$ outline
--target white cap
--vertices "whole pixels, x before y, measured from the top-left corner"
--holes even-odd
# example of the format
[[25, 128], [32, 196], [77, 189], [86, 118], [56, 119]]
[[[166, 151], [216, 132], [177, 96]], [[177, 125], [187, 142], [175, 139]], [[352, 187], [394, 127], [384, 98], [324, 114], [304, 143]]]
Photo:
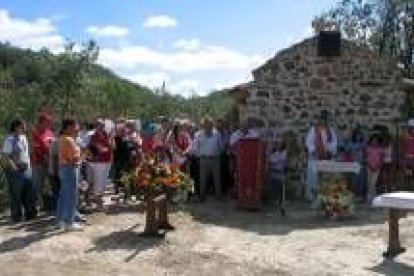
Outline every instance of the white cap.
[[108, 119], [106, 119], [102, 122], [104, 123], [105, 130], [108, 134], [112, 132], [115, 128], [115, 125], [113, 121]]
[[410, 127], [414, 127], [414, 119], [409, 119], [408, 122], [408, 126]]

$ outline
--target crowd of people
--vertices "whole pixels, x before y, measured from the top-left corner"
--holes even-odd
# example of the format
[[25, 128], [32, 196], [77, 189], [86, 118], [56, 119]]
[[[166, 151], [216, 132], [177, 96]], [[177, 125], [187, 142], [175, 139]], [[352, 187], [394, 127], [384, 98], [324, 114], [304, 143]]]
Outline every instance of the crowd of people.
[[[198, 126], [186, 119], [171, 119], [163, 117], [152, 123], [141, 124], [137, 121], [119, 118], [114, 123], [108, 120], [98, 119], [92, 123], [79, 124], [76, 120], [66, 119], [61, 122], [58, 132], [53, 131], [54, 122], [50, 114], [40, 114], [30, 136], [26, 136], [26, 124], [20, 120], [13, 121], [3, 145], [3, 153], [7, 160], [6, 171], [9, 181], [11, 219], [16, 222], [34, 219], [40, 210], [50, 212], [55, 215], [60, 228], [67, 230], [82, 230], [85, 219], [78, 211], [80, 183], [88, 183], [85, 198], [86, 203], [100, 209], [104, 207], [104, 195], [109, 183], [113, 183], [115, 193], [124, 195], [125, 199], [131, 195], [131, 191], [125, 191], [121, 180], [124, 173], [132, 170], [139, 164], [143, 155], [150, 152], [158, 153], [168, 162], [180, 165], [181, 169], [192, 176], [197, 184], [195, 196], [199, 202], [204, 202], [213, 189], [216, 200], [221, 200], [233, 188], [234, 158], [238, 141], [243, 138], [260, 138], [260, 133], [244, 123], [236, 130], [230, 128], [224, 120], [215, 121], [210, 117], [206, 116]], [[392, 169], [389, 165], [397, 158], [404, 164], [414, 164], [414, 120], [408, 121], [408, 129], [401, 137], [400, 154], [396, 155], [390, 135], [386, 131], [365, 133], [357, 127], [346, 139], [338, 139], [335, 129], [329, 126], [328, 115], [322, 114], [306, 135], [305, 144], [308, 154], [308, 168], [306, 172], [306, 199], [312, 202], [315, 198], [315, 192], [318, 182], [318, 174], [312, 168], [312, 163], [318, 160], [334, 160], [346, 162], [359, 162], [363, 169], [350, 180], [353, 192], [369, 202], [377, 193], [380, 182], [385, 180]], [[271, 192], [280, 200], [280, 187], [285, 183], [288, 159], [291, 157], [286, 136], [279, 133], [268, 146], [270, 150], [266, 160]]]
[[119, 119], [113, 123], [109, 120], [97, 119], [93, 124], [87, 123], [81, 125], [73, 119], [66, 119], [61, 122], [58, 133], [53, 131], [54, 122], [49, 114], [41, 114], [29, 137], [26, 134], [26, 124], [21, 120], [13, 121], [3, 145], [3, 153], [7, 160], [5, 169], [10, 185], [11, 218], [15, 222], [34, 219], [39, 211], [52, 212], [56, 217], [60, 227], [69, 230], [80, 230], [85, 219], [78, 211], [79, 183], [88, 183], [88, 188], [85, 194], [86, 203], [95, 206], [99, 209], [103, 208], [104, 202], [103, 197], [109, 182], [113, 182], [115, 193], [131, 196], [131, 191], [125, 191], [121, 179], [124, 173], [131, 171], [139, 164], [143, 155], [152, 152], [163, 155], [166, 161], [180, 165], [181, 169], [192, 176], [196, 181], [197, 199], [204, 202], [207, 195], [212, 191], [208, 189], [211, 178], [213, 183], [214, 193], [217, 199], [222, 199], [224, 194], [229, 192], [232, 180], [231, 161], [232, 146], [244, 135], [250, 135], [247, 128], [242, 129], [233, 134], [223, 120], [216, 121], [206, 116], [198, 127], [187, 119], [173, 120], [161, 117], [156, 123], [145, 123], [141, 125], [138, 121]]
[[358, 174], [353, 174], [349, 182], [353, 193], [363, 201], [370, 203], [378, 193], [389, 191], [392, 189], [391, 185], [397, 185], [395, 178], [399, 172], [403, 172], [403, 176], [402, 181], [410, 180], [414, 163], [414, 120], [410, 119], [406, 125], [406, 129], [401, 137], [396, 137], [393, 139], [389, 129], [383, 126], [378, 126], [368, 130], [357, 127], [346, 137], [338, 139], [336, 132], [329, 124], [328, 115], [324, 112], [310, 129], [306, 137], [306, 146], [308, 153], [308, 163], [306, 183], [306, 199], [313, 203], [315, 199], [315, 192], [318, 181], [318, 173], [314, 170], [313, 162], [323, 160], [332, 160], [342, 162], [357, 162], [361, 168]]

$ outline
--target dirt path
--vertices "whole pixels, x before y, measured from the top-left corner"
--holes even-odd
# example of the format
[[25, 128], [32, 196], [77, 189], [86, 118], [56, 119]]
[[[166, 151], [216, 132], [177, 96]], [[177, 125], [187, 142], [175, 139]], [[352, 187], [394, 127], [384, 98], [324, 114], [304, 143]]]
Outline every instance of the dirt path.
[[83, 233], [61, 233], [55, 230], [51, 218], [44, 218], [33, 223], [14, 225], [9, 225], [5, 219], [0, 221], [0, 275], [134, 275], [330, 275], [414, 275], [414, 215], [402, 220], [402, 240], [409, 251], [392, 262], [384, 262], [381, 255], [386, 243], [387, 230], [383, 212], [360, 208], [355, 219], [341, 222], [330, 222], [323, 219], [316, 212], [307, 210], [302, 206], [291, 207], [287, 218], [281, 218], [276, 213], [268, 211], [257, 213], [237, 211], [231, 203], [220, 203], [210, 202], [202, 205], [189, 205], [184, 210], [172, 213], [172, 222], [177, 227], [176, 231], [168, 233], [164, 239], [147, 239], [138, 235], [143, 228], [144, 216], [132, 207], [119, 210], [112, 207], [109, 212], [94, 214], [88, 217], [89, 225]]

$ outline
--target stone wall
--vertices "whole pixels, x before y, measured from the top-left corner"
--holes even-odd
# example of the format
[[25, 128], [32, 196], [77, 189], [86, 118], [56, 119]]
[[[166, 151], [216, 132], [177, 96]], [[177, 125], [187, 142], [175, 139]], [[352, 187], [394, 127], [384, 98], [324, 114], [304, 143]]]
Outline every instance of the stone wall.
[[244, 106], [240, 105], [240, 120], [246, 120], [258, 127], [266, 129], [275, 129], [292, 130], [299, 133], [303, 133], [308, 129], [309, 125], [322, 110], [327, 110], [331, 116], [332, 122], [339, 132], [343, 133], [359, 124], [368, 127], [378, 124], [392, 127], [394, 119], [400, 117], [400, 108], [404, 101], [405, 93], [399, 90], [401, 79], [401, 72], [394, 63], [348, 41], [342, 40], [341, 51], [341, 57], [318, 57], [317, 52], [317, 37], [306, 40], [281, 52], [262, 66], [253, 71], [254, 80], [246, 86], [247, 96]]

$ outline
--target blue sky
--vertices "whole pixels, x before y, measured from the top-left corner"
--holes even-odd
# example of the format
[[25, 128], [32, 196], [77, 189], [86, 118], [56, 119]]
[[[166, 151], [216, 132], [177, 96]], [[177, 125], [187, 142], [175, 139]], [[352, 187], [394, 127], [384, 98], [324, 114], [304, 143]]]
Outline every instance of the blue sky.
[[251, 71], [280, 50], [311, 35], [310, 22], [314, 16], [328, 9], [334, 4], [334, 0], [157, 0], [8, 0], [0, 0], [0, 41], [6, 40], [20, 47], [36, 49], [46, 46], [54, 52], [60, 52], [66, 38], [78, 43], [95, 38], [101, 49], [99, 62], [123, 77], [146, 85], [152, 88], [161, 86], [163, 81], [171, 92], [186, 96], [192, 93], [204, 94], [214, 89], [233, 86], [251, 79]]

